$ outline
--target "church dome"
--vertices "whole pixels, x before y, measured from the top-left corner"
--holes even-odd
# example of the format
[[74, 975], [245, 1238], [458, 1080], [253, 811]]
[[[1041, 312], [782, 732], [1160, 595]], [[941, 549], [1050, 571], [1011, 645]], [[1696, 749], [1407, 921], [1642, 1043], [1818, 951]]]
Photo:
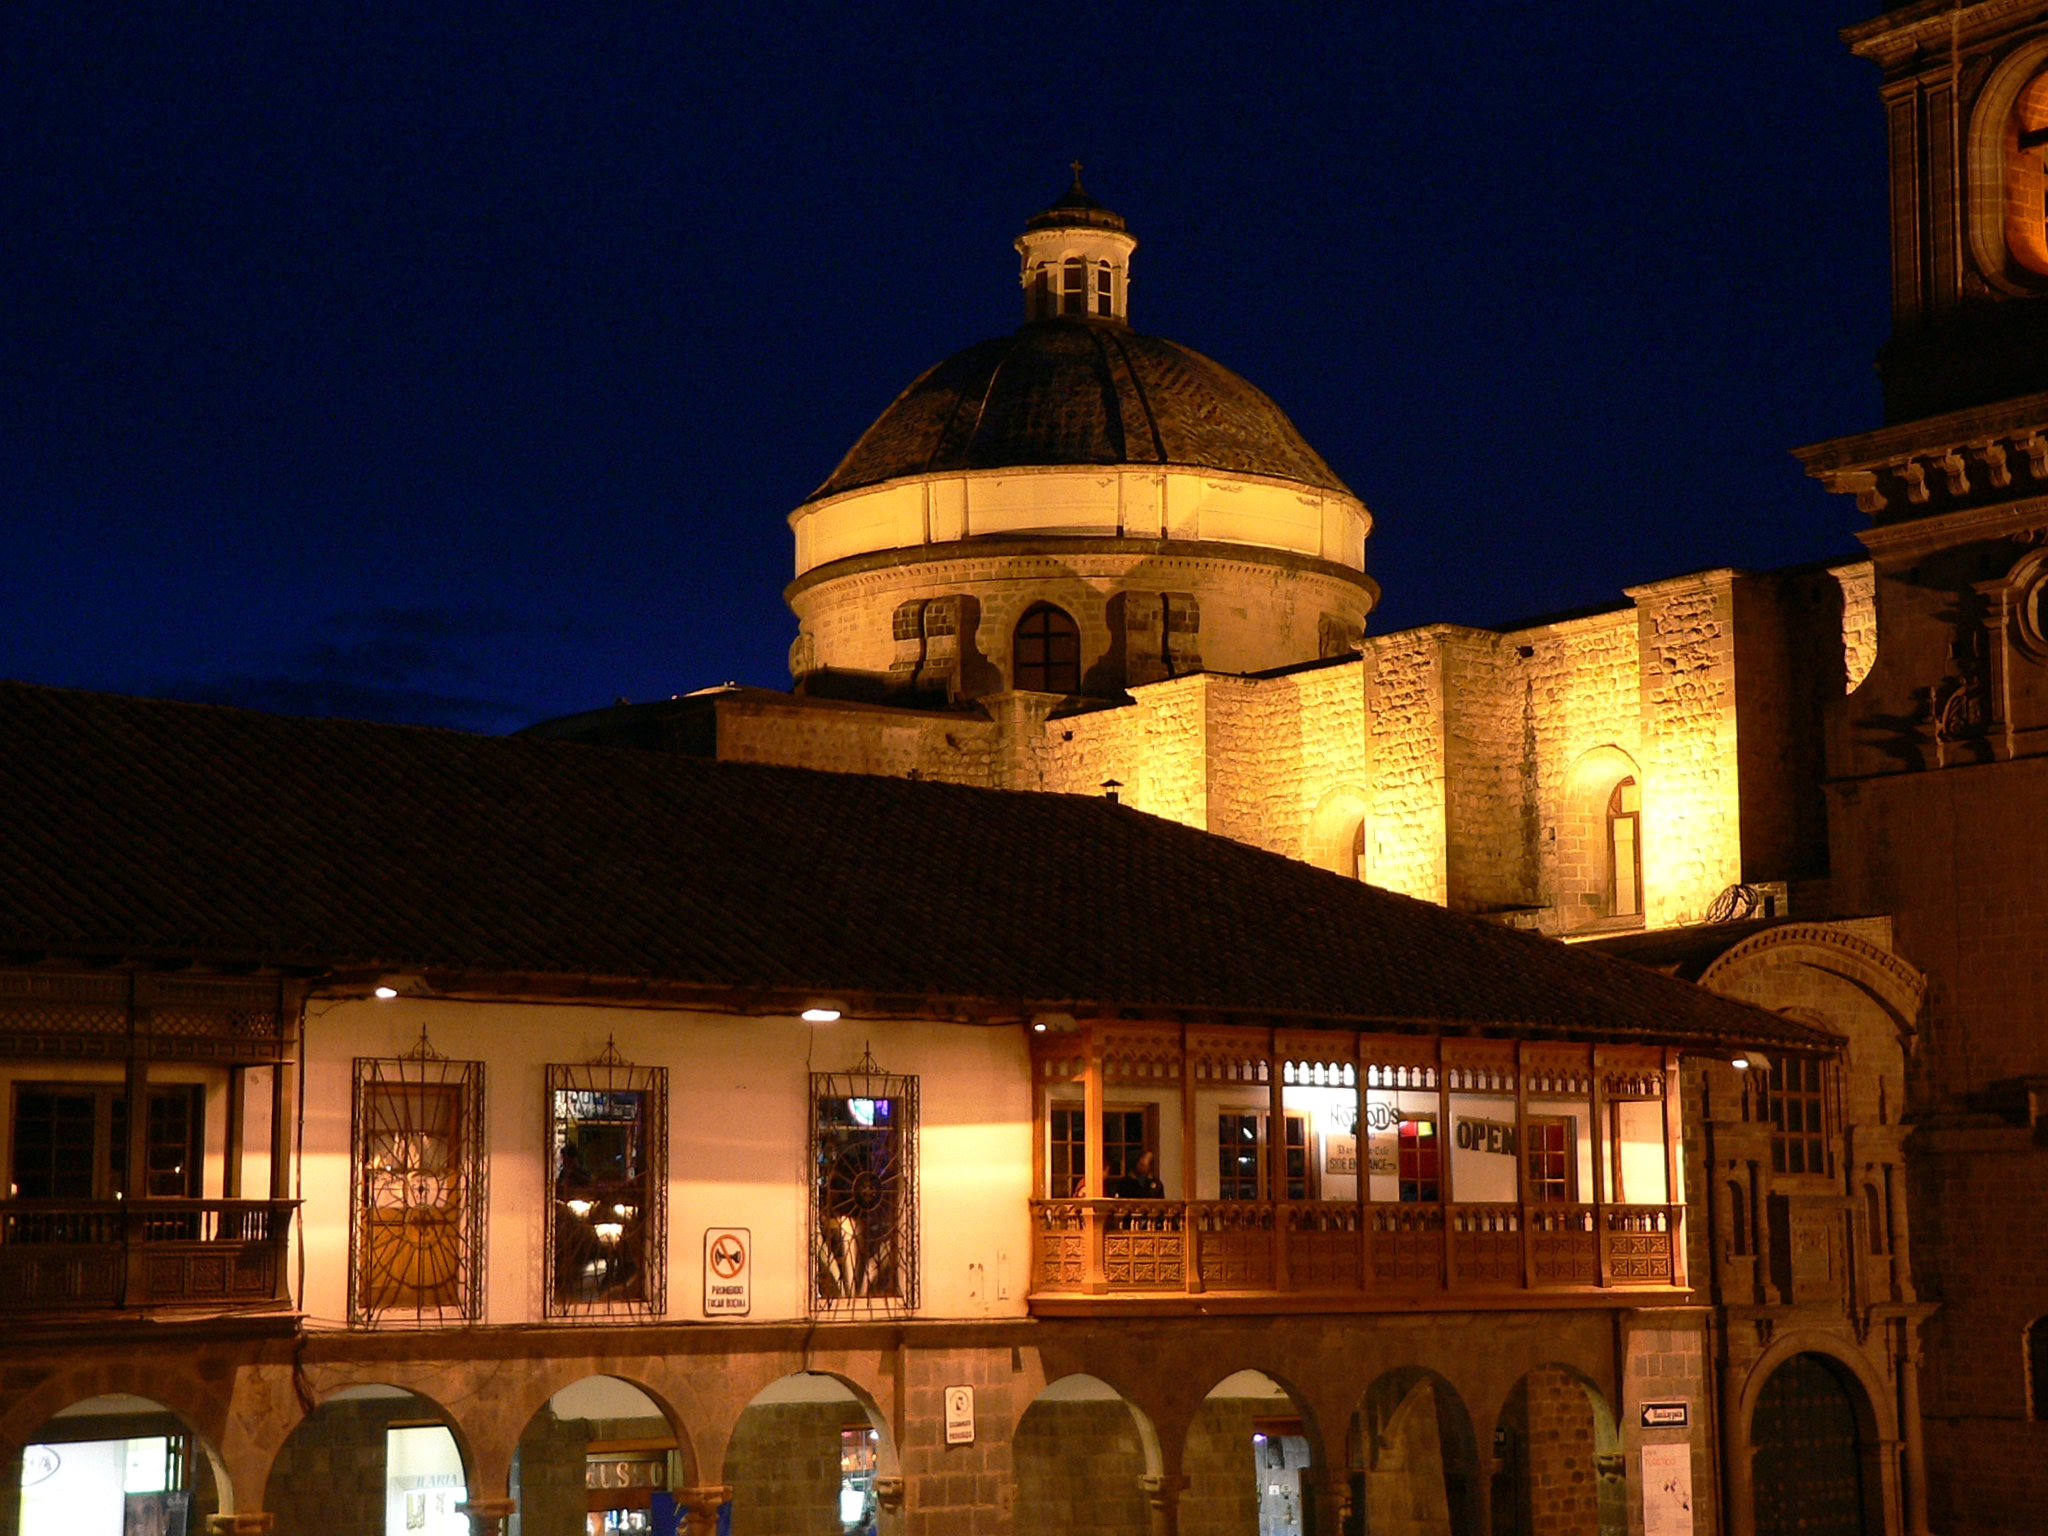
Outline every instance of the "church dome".
[[1160, 464], [1274, 477], [1344, 494], [1352, 494], [1269, 397], [1229, 369], [1175, 342], [1133, 332], [1116, 319], [1074, 316], [1030, 321], [1013, 334], [977, 344], [929, 369], [901, 393], [807, 501], [816, 501], [905, 476], [1016, 467]]

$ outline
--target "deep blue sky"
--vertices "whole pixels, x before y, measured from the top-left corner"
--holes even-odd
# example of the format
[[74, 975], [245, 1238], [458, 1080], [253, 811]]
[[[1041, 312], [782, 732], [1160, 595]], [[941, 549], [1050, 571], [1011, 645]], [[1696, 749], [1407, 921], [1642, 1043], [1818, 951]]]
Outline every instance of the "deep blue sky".
[[9, 559], [0, 677], [500, 730], [573, 710], [736, 680], [786, 687], [788, 513], [917, 371], [1018, 318], [1013, 235], [1083, 158], [1089, 187], [1137, 233], [1132, 321], [1216, 357], [1271, 393], [1374, 512], [1380, 630], [1439, 620], [1482, 623], [1613, 598], [1622, 584], [1719, 564], [1767, 566], [1853, 552], [1854, 507], [1807, 484], [1786, 449], [1877, 422], [1871, 355], [1885, 332], [1883, 155], [1874, 74], [1834, 36], [1876, 0], [1526, 5], [898, 7], [92, 6], [65, 0], [0, 21], [0, 525]]

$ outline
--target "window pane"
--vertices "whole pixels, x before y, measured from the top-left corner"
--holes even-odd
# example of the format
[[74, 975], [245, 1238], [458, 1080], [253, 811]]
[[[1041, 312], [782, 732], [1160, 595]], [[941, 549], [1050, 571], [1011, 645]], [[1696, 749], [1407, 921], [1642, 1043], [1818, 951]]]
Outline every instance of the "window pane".
[[818, 1222], [817, 1284], [819, 1297], [825, 1301], [900, 1297], [903, 1293], [898, 1242], [902, 1136], [898, 1123], [898, 1103], [888, 1098], [832, 1097], [818, 1099], [815, 1157]]
[[89, 1200], [93, 1198], [96, 1119], [99, 1096], [91, 1092], [22, 1089], [17, 1092], [12, 1183], [15, 1198]]
[[460, 1306], [463, 1238], [461, 1217], [466, 1189], [457, 1149], [462, 1109], [460, 1089], [454, 1085], [371, 1083], [366, 1090], [364, 1159], [366, 1249], [365, 1304], [371, 1309], [435, 1310]]
[[641, 1090], [555, 1089], [551, 1095], [555, 1133], [554, 1291], [557, 1302], [585, 1305], [614, 1301], [638, 1301], [645, 1297], [648, 1202], [647, 1175], [647, 1094]]

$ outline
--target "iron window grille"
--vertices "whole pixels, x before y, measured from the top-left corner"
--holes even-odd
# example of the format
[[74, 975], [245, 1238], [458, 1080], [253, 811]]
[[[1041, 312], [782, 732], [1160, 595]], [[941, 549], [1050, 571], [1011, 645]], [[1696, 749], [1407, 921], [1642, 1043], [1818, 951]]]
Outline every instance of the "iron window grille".
[[355, 1059], [351, 1141], [356, 1167], [352, 1185], [350, 1238], [350, 1322], [365, 1327], [421, 1326], [482, 1320], [487, 1179], [483, 1062], [450, 1060], [433, 1050], [423, 1027], [418, 1045], [401, 1059]]
[[623, 1059], [609, 1040], [603, 1053], [585, 1065], [549, 1065], [546, 1076], [546, 1116], [550, 1187], [546, 1208], [544, 1241], [548, 1267], [543, 1310], [548, 1317], [631, 1320], [664, 1316], [666, 1310], [668, 1073], [666, 1068], [637, 1066]]
[[867, 1053], [846, 1073], [811, 1074], [809, 1244], [813, 1311], [837, 1315], [898, 1315], [914, 1310], [918, 1301], [918, 1078], [884, 1073]]

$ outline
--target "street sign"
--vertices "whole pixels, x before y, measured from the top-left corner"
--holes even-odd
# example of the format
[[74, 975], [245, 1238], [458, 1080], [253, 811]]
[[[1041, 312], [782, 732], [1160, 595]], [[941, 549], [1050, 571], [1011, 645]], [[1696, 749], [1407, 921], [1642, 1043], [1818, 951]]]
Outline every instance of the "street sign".
[[733, 1228], [712, 1228], [705, 1232], [704, 1304], [705, 1315], [748, 1315], [751, 1305], [751, 1229]]
[[952, 1386], [944, 1390], [945, 1428], [946, 1444], [952, 1445], [973, 1443], [975, 1438], [974, 1395], [972, 1386]]
[[1644, 1428], [1685, 1428], [1689, 1426], [1689, 1405], [1687, 1401], [1647, 1401], [1641, 1404], [1640, 1424]]

